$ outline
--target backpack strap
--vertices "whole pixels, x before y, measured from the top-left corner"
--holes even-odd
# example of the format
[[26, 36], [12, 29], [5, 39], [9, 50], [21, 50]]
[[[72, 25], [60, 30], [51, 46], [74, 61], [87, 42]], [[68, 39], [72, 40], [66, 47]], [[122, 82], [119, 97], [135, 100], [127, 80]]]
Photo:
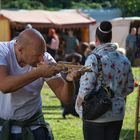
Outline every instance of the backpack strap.
[[97, 78], [97, 83], [99, 83], [102, 87], [103, 83], [103, 71], [102, 67], [101, 56], [95, 53], [93, 53], [95, 56], [97, 60], [98, 65], [97, 63], [98, 70], [98, 74], [99, 74]]

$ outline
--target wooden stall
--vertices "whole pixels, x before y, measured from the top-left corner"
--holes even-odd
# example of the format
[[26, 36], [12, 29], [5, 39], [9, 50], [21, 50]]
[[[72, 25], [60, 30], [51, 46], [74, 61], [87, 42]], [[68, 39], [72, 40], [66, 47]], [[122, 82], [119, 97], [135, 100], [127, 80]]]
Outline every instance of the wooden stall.
[[9, 10], [1, 10], [0, 13], [0, 41], [7, 41], [15, 37], [18, 33], [26, 28], [27, 24], [31, 24], [32, 26], [40, 31], [44, 34], [47, 33], [48, 29], [50, 28], [54, 28], [58, 31], [60, 31], [63, 29], [72, 29], [77, 35], [81, 41], [85, 41], [89, 42], [89, 26], [94, 24], [96, 23], [95, 19], [92, 18], [85, 14], [80, 11], [74, 10], [69, 10], [55, 11], [35, 10], [15, 10], [17, 11]]

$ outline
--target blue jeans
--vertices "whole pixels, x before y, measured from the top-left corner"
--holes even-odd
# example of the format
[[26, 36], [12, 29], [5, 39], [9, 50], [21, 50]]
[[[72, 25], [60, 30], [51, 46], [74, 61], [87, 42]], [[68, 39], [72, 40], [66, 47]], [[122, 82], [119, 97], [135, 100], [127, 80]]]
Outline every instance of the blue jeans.
[[[50, 137], [49, 133], [44, 129], [45, 128], [40, 127], [39, 128], [32, 131], [33, 135], [34, 135], [34, 139], [37, 140], [51, 140]], [[22, 140], [22, 136], [20, 132], [19, 134], [11, 134], [11, 140]]]

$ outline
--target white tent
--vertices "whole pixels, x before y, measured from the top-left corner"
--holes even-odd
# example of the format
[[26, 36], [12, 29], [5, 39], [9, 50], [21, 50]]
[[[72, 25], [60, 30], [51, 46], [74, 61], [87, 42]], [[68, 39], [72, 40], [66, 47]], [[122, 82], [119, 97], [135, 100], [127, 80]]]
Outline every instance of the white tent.
[[[124, 48], [125, 48], [125, 43], [127, 35], [128, 35], [131, 23], [136, 21], [139, 22], [139, 27], [140, 25], [140, 17], [130, 17], [124, 18], [120, 17], [122, 18], [115, 18], [109, 21], [112, 23], [112, 42], [117, 42], [119, 45], [119, 47]], [[91, 38], [90, 39], [91, 41], [95, 41], [95, 31], [97, 27], [98, 27], [100, 23], [99, 22], [97, 23], [90, 28], [90, 34]]]
[[[111, 19], [112, 27], [113, 27], [112, 30], [112, 42], [117, 42], [121, 48], [125, 48], [125, 43], [127, 35], [128, 35], [131, 23], [135, 22], [133, 21], [138, 21], [140, 22], [140, 17], [129, 17], [125, 18], [116, 18], [112, 20]], [[140, 25], [140, 23], [138, 24]]]

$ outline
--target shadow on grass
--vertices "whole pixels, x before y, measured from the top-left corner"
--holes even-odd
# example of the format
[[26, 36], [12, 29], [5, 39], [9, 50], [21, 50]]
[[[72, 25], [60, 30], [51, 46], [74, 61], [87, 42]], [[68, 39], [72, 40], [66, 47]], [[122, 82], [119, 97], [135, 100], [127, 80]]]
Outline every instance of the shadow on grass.
[[43, 111], [43, 114], [46, 115], [61, 115], [61, 112], [57, 111]]
[[45, 117], [46, 120], [57, 120], [58, 121], [63, 120], [64, 121], [73, 120], [73, 117], [70, 117], [64, 118], [60, 116], [58, 117], [52, 117], [48, 116], [50, 117]]
[[60, 110], [61, 108], [61, 106], [60, 105], [56, 106], [57, 105], [53, 105], [51, 106], [42, 106], [42, 109], [46, 110], [45, 109], [49, 110], [53, 110], [57, 109]]
[[[118, 140], [134, 140], [134, 130], [130, 129], [123, 129], [121, 130], [120, 139]], [[138, 140], [140, 140], [140, 131], [138, 134]]]
[[58, 123], [60, 120], [65, 120], [61, 117], [54, 118], [52, 117], [47, 117], [44, 119], [49, 120], [57, 120]]

